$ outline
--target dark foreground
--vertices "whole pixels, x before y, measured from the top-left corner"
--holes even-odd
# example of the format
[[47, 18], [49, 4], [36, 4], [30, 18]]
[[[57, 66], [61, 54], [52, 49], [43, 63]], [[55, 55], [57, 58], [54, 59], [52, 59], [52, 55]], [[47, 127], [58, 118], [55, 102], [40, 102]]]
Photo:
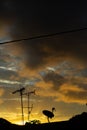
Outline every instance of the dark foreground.
[[6, 129], [4, 130], [9, 129], [7, 130], [11, 129], [12, 130], [12, 129], [27, 130], [46, 130], [47, 128], [47, 130], [51, 129], [56, 130], [64, 130], [69, 129], [69, 130], [73, 129], [77, 130], [75, 129], [80, 130], [78, 129], [83, 130], [87, 129], [87, 113], [85, 112], [81, 113], [83, 114], [77, 115], [73, 117], [67, 121], [55, 122], [48, 123], [36, 124], [32, 124], [26, 123], [26, 124], [22, 126], [13, 124], [9, 122], [2, 118], [0, 118], [0, 128], [1, 128], [3, 129], [1, 130]]

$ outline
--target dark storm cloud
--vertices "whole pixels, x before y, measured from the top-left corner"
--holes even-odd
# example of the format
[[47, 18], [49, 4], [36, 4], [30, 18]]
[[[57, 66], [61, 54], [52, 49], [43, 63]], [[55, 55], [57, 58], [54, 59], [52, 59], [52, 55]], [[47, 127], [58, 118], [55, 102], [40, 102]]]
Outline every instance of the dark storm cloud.
[[[53, 40], [48, 40], [44, 41], [44, 42], [40, 40], [41, 41], [36, 41], [35, 43], [35, 41], [32, 43], [24, 43], [20, 45], [19, 45], [22, 50], [23, 47], [23, 54], [25, 54], [25, 58], [26, 62], [25, 62], [27, 66], [30, 66], [30, 68], [34, 68], [33, 69], [41, 66], [42, 65], [47, 64], [49, 62], [54, 62], [56, 58], [58, 60], [60, 57], [64, 59], [62, 60], [66, 60], [66, 58], [71, 57], [73, 59], [77, 60], [81, 62], [86, 63], [86, 58], [87, 52], [86, 47], [87, 49], [87, 45], [86, 43], [87, 39], [84, 40], [86, 41], [81, 43], [78, 41], [79, 39], [76, 41], [76, 39], [74, 39], [73, 43], [71, 38], [70, 41], [67, 37], [67, 41], [65, 38], [65, 41], [61, 42], [63, 41], [59, 40], [55, 41], [55, 39]], [[63, 39], [64, 40], [64, 36]], [[52, 59], [54, 60], [51, 60]]]
[[64, 77], [60, 75], [55, 72], [51, 71], [48, 72], [43, 76], [42, 77], [45, 83], [52, 83], [53, 85], [53, 89], [59, 89], [61, 85], [62, 85], [68, 81], [64, 78]]
[[[18, 35], [19, 33], [18, 37], [21, 36], [23, 35], [21, 34], [30, 35], [34, 35], [48, 32], [52, 32], [70, 29], [85, 25], [87, 20], [86, 20], [85, 16], [86, 14], [86, 2], [82, 3], [82, 5], [79, 1], [79, 3], [68, 1], [68, 4], [65, 0], [65, 2], [52, 2], [48, 3], [44, 1], [45, 2], [38, 2], [40, 3], [33, 1], [27, 1], [21, 0], [23, 1], [11, 0], [2, 0], [4, 1], [0, 1], [0, 13], [1, 17], [6, 18], [11, 20], [12, 17], [12, 19], [14, 18], [13, 24], [17, 25], [15, 26], [17, 30], [16, 31], [14, 34], [17, 38], [16, 32]], [[23, 33], [20, 32], [22, 31]], [[85, 15], [83, 15], [84, 13]], [[82, 17], [84, 16], [84, 18]]]
[[[77, 28], [86, 26], [86, 21], [87, 21], [85, 12], [87, 12], [86, 6], [86, 2], [82, 3], [66, 2], [62, 3], [62, 2], [57, 3], [51, 2], [50, 3], [44, 2], [39, 3], [35, 2], [21, 1], [21, 3], [17, 1], [13, 0], [14, 1], [8, 0], [3, 0], [5, 1], [1, 1], [1, 14], [0, 12], [1, 18], [1, 20], [3, 15], [3, 20], [4, 22], [4, 18], [8, 20], [6, 21], [11, 21], [11, 25], [9, 25], [9, 32], [11, 36], [13, 39], [17, 39], [25, 37], [37, 36], [38, 35], [51, 33], [65, 31], [75, 29]], [[47, 39], [45, 38], [41, 40], [26, 41], [15, 45], [20, 48], [21, 48], [23, 55], [25, 55], [25, 64], [31, 68], [37, 68], [44, 64], [48, 63], [49, 62], [49, 58], [53, 58], [66, 57], [71, 56], [72, 58], [76, 58], [82, 61], [86, 61], [87, 49], [86, 51], [87, 46], [86, 41], [87, 43], [87, 33], [86, 31], [82, 31], [82, 32], [71, 33], [71, 34], [60, 35], [56, 37], [52, 38], [52, 37]]]

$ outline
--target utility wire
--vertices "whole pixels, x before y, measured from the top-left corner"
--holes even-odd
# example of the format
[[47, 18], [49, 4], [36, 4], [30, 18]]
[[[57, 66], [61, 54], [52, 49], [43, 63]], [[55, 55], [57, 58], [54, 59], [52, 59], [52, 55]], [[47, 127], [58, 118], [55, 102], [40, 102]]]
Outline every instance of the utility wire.
[[18, 42], [25, 41], [29, 40], [40, 39], [48, 37], [50, 38], [51, 37], [64, 34], [69, 33], [74, 33], [75, 32], [87, 30], [87, 28], [78, 28], [80, 29], [75, 29], [67, 31], [64, 31], [56, 33], [48, 34], [40, 35], [32, 37], [25, 38], [21, 39], [12, 40], [10, 41], [0, 42], [0, 44], [4, 44]]

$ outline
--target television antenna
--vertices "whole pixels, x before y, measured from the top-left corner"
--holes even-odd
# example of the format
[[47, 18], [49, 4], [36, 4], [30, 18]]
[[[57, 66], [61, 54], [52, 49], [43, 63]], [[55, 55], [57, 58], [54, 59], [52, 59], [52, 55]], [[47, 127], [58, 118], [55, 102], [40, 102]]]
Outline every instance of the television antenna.
[[20, 93], [21, 99], [21, 104], [22, 116], [23, 126], [24, 124], [24, 118], [23, 105], [23, 98], [22, 94], [23, 96], [23, 91], [26, 89], [24, 88], [25, 87], [21, 88], [11, 93], [14, 94], [18, 92]]
[[30, 107], [30, 96], [31, 94], [35, 94], [35, 90], [33, 91], [32, 91], [22, 94], [25, 95], [26, 95], [28, 100], [28, 106], [24, 108], [27, 108], [28, 110], [28, 123], [30, 119], [30, 115], [33, 107], [33, 103]]

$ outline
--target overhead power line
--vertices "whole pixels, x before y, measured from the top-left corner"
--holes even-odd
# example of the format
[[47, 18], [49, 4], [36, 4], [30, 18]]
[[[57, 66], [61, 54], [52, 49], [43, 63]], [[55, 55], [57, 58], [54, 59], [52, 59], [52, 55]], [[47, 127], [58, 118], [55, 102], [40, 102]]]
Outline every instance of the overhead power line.
[[72, 33], [82, 31], [87, 30], [87, 28], [78, 28], [80, 29], [75, 29], [67, 31], [65, 31], [54, 33], [41, 35], [31, 37], [18, 39], [14, 40], [7, 41], [3, 42], [0, 42], [0, 44], [4, 44], [18, 42], [25, 41], [37, 39], [41, 39], [44, 38], [49, 37], [49, 38], [54, 36], [61, 35], [68, 33]]

